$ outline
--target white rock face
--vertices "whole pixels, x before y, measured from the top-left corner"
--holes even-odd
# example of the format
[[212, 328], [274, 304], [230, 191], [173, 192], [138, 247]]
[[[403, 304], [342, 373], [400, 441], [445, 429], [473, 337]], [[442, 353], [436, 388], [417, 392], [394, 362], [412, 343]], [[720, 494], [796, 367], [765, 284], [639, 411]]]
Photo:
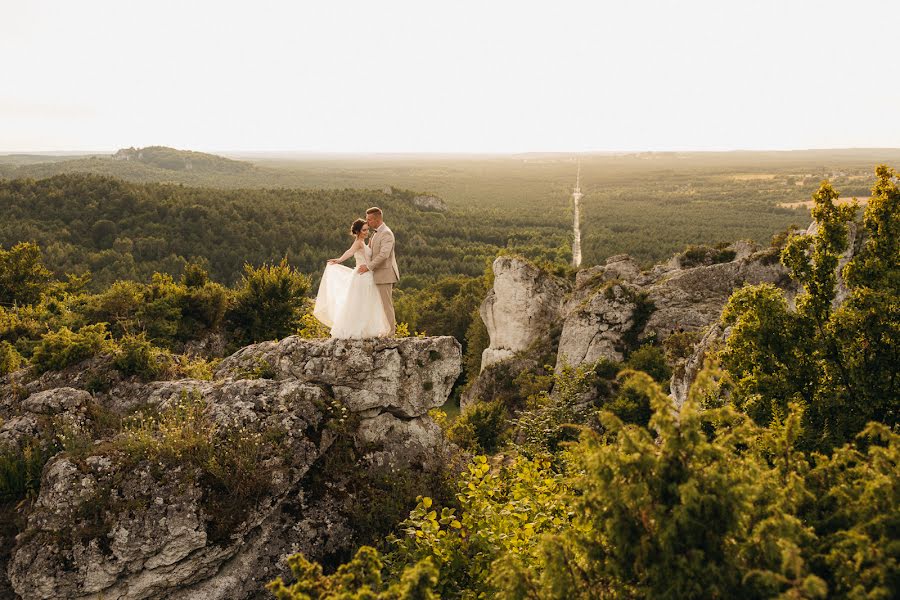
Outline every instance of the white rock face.
[[653, 335], [662, 340], [671, 332], [678, 329], [691, 330], [704, 328], [717, 321], [725, 304], [732, 293], [741, 287], [763, 283], [772, 283], [793, 293], [793, 286], [784, 268], [777, 261], [769, 263], [758, 255], [752, 255], [746, 258], [729, 262], [681, 270], [670, 273], [659, 281], [647, 286], [646, 291], [655, 308], [647, 323], [642, 337]]
[[[426, 414], [429, 409], [443, 404], [461, 370], [460, 344], [453, 338], [413, 338], [363, 341], [290, 339], [248, 346], [222, 362], [212, 381], [180, 380], [134, 385], [131, 397], [115, 397], [116, 406], [141, 405], [163, 410], [188, 395], [204, 405], [216, 429], [242, 431], [241, 436], [259, 434], [266, 441], [252, 458], [265, 478], [258, 495], [238, 507], [232, 497], [214, 487], [190, 461], [158, 463], [99, 447], [80, 460], [60, 454], [48, 462], [24, 531], [18, 537], [6, 571], [15, 594], [24, 599], [245, 599], [263, 597], [262, 586], [284, 570], [283, 555], [301, 551], [314, 560], [352, 547], [354, 530], [347, 516], [355, 500], [345, 488], [369, 469], [419, 473], [440, 468], [447, 447], [439, 428]], [[97, 400], [83, 390], [62, 387], [36, 392], [22, 401], [15, 401], [11, 386], [0, 386], [1, 438], [15, 443], [22, 435], [46, 435], [39, 425], [50, 417], [80, 418], [85, 428], [91, 425], [86, 405]], [[340, 472], [327, 472], [328, 456], [351, 451], [356, 458], [339, 460]]]
[[545, 273], [530, 263], [517, 257], [501, 256], [493, 262], [494, 284], [480, 308], [480, 313], [490, 336], [490, 345], [482, 354], [482, 370], [488, 365], [510, 358], [516, 353], [524, 350], [546, 333], [552, 322], [557, 318], [565, 296], [569, 289], [566, 283]]
[[[674, 332], [704, 330], [718, 321], [726, 301], [734, 291], [746, 285], [770, 283], [784, 289], [790, 302], [798, 290], [772, 251], [755, 252], [752, 244], [742, 242], [731, 245], [736, 257], [730, 262], [681, 269], [678, 256], [644, 273], [628, 255], [611, 256], [605, 264], [583, 269], [577, 273], [574, 289], [566, 282], [548, 275], [521, 259], [502, 257], [494, 261], [495, 284], [482, 305], [481, 313], [492, 341], [482, 356], [482, 367], [511, 359], [516, 353], [524, 351], [555, 323], [561, 327], [556, 366], [557, 372], [565, 365], [576, 367], [603, 359], [622, 361], [627, 347], [649, 339], [663, 340]], [[690, 363], [684, 378], [673, 382], [673, 389], [681, 402], [702, 363]], [[491, 390], [490, 384], [479, 380], [470, 390]], [[466, 401], [470, 403], [476, 397], [470, 394]]]
[[615, 284], [599, 289], [582, 302], [571, 308], [565, 319], [560, 340], [556, 366], [556, 371], [560, 372], [565, 365], [574, 367], [604, 359], [619, 361], [623, 360], [623, 337], [634, 325], [634, 314], [637, 307], [635, 300], [636, 288], [627, 284]]

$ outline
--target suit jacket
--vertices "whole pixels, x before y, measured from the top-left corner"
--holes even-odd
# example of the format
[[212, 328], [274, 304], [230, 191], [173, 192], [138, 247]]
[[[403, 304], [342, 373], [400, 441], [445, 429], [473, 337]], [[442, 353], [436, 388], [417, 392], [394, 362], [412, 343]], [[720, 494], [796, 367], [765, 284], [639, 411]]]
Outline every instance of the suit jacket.
[[386, 224], [382, 224], [371, 240], [370, 244], [372, 251], [372, 256], [368, 263], [369, 270], [373, 272], [375, 284], [390, 284], [399, 282], [399, 271], [395, 256], [395, 238], [393, 233]]

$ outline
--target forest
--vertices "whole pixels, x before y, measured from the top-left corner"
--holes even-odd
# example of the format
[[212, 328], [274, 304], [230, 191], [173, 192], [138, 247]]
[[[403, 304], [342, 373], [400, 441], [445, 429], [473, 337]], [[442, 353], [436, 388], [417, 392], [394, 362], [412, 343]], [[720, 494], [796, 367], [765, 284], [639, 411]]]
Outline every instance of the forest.
[[[116, 160], [111, 155], [51, 160], [47, 157], [0, 156], [0, 179], [39, 179], [69, 172], [106, 175], [134, 183], [168, 183], [233, 192], [232, 198], [248, 197], [251, 190], [322, 190], [375, 193], [392, 188], [439, 196], [448, 204], [447, 217], [458, 217], [472, 228], [484, 226], [505, 232], [490, 242], [505, 246], [509, 237], [551, 236], [538, 245], [552, 249], [571, 236], [571, 192], [580, 163], [582, 190], [582, 221], [584, 264], [598, 264], [613, 254], [629, 253], [646, 266], [665, 260], [689, 244], [710, 244], [747, 238], [762, 243], [791, 224], [806, 225], [809, 210], [780, 206], [807, 200], [825, 178], [849, 197], [867, 196], [873, 164], [900, 162], [898, 150], [849, 150], [770, 152], [474, 155], [315, 155], [235, 154], [223, 169], [191, 158], [198, 153], [157, 148], [169, 163]], [[417, 233], [430, 244], [440, 232], [424, 232], [398, 215], [388, 215], [389, 223], [401, 239]], [[343, 216], [347, 223], [365, 207], [354, 207]], [[3, 237], [0, 242], [6, 245], [27, 239]], [[194, 164], [190, 171], [182, 167], [189, 160]], [[458, 269], [451, 275], [472, 272]], [[340, 247], [340, 239], [328, 242]], [[161, 168], [162, 163], [178, 168]]]
[[[386, 536], [373, 537], [341, 563], [318, 565], [297, 554], [287, 560], [294, 577], [267, 586], [279, 600], [405, 598], [893, 598], [900, 589], [900, 435], [897, 430], [900, 401], [900, 180], [889, 167], [862, 166], [865, 151], [788, 157], [708, 155], [701, 166], [677, 155], [596, 157], [584, 162], [586, 267], [624, 250], [648, 264], [691, 246], [747, 237], [767, 245], [774, 234], [782, 265], [803, 291], [794, 302], [773, 286], [746, 287], [732, 295], [721, 317], [732, 334], [707, 361], [684, 406], [676, 408], [665, 391], [676, 343], [636, 347], [621, 364], [607, 361], [557, 373], [549, 367], [509, 374], [504, 384], [513, 393], [484, 397], [457, 418], [436, 410], [433, 416], [461, 452], [442, 483], [396, 513]], [[369, 205], [378, 204], [397, 233], [402, 284], [396, 298], [402, 333], [452, 334], [464, 344], [466, 368], [459, 389], [476, 379], [486, 338], [477, 310], [492, 282], [488, 266], [497, 253], [514, 252], [559, 275], [571, 277], [568, 198], [575, 161], [535, 156], [517, 160], [481, 160], [480, 187], [474, 188], [474, 163], [465, 166], [452, 186], [423, 166], [373, 165], [341, 188], [328, 187], [333, 170], [259, 163], [238, 176], [283, 169], [285, 181], [306, 172], [310, 187], [216, 186], [200, 160], [189, 177], [210, 177], [202, 186], [129, 180], [121, 175], [62, 172], [43, 179], [19, 178], [0, 181], [0, 378], [26, 367], [35, 375], [105, 355], [122, 374], [145, 381], [178, 377], [208, 378], [219, 359], [245, 344], [293, 335], [327, 336], [309, 312], [317, 274], [326, 259], [346, 249], [349, 223]], [[0, 506], [6, 515], [35, 492], [46, 455], [36, 447], [30, 456], [0, 451]], [[791, 224], [808, 225], [808, 210], [778, 206], [812, 197], [815, 233], [776, 235]], [[853, 261], [839, 265], [852, 226], [865, 233]], [[444, 198], [448, 210], [425, 209], [414, 200], [425, 192]], [[553, 364], [553, 339], [534, 351], [536, 365]], [[868, 200], [859, 208], [838, 203], [836, 193]], [[531, 167], [560, 176], [537, 185]], [[836, 303], [839, 275], [847, 298]], [[109, 385], [98, 377], [88, 387]], [[599, 168], [619, 164], [616, 174]], [[392, 167], [394, 177], [377, 182]]]

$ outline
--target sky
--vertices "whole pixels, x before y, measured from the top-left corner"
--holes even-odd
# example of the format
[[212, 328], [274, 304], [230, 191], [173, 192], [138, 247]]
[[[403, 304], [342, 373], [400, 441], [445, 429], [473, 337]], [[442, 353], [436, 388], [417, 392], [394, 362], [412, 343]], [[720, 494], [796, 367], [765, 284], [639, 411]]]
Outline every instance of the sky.
[[151, 2], [92, 0], [0, 0], [0, 151], [113, 151], [121, 147], [157, 145], [204, 151], [439, 152], [498, 153], [900, 147], [900, 75], [897, 70], [896, 4], [887, 0], [669, 1], [341, 0], [307, 1], [155, 0]]

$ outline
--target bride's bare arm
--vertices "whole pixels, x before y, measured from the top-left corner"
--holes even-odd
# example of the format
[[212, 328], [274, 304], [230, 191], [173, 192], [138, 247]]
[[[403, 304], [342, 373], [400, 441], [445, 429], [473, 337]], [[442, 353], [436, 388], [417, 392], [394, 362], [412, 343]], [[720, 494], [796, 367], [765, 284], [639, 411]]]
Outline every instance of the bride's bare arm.
[[340, 257], [336, 259], [329, 259], [327, 264], [338, 264], [343, 262], [352, 257], [362, 244], [362, 242], [357, 239], [348, 249], [344, 254]]

